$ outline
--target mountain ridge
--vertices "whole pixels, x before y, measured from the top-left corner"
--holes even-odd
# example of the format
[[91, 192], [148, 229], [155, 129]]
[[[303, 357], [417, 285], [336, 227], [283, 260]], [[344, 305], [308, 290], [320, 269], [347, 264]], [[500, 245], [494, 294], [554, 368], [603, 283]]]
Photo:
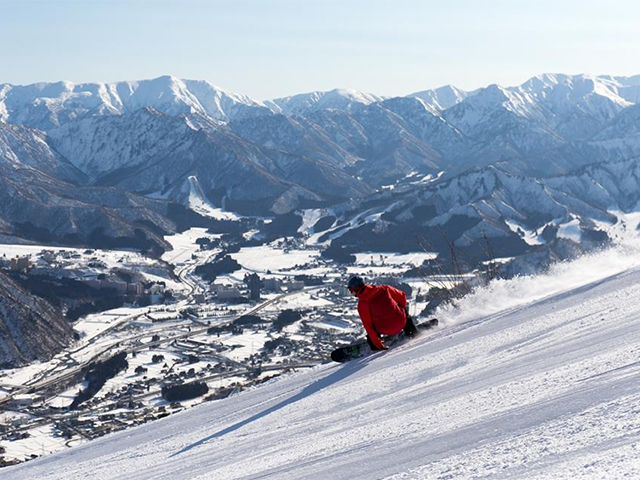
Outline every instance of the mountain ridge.
[[[207, 202], [244, 214], [277, 215], [309, 208], [326, 208], [354, 200], [355, 204], [374, 193], [406, 184], [412, 176], [441, 181], [491, 166], [512, 175], [537, 178], [567, 175], [593, 163], [624, 161], [640, 157], [640, 138], [637, 127], [640, 109], [632, 101], [640, 87], [640, 77], [542, 74], [514, 88], [494, 85], [467, 92], [448, 86], [403, 97], [387, 98], [344, 89], [295, 95], [276, 102], [260, 102], [219, 88], [208, 82], [166, 77], [150, 80], [104, 84], [42, 83], [24, 87], [0, 86], [0, 124], [4, 133], [0, 138], [0, 154], [19, 168], [30, 166], [56, 180], [85, 187], [110, 187], [159, 202], [188, 203], [191, 177], [195, 177]], [[158, 217], [152, 222], [166, 232], [171, 222]], [[575, 190], [571, 203], [589, 205]], [[8, 222], [25, 222], [24, 218], [5, 217]]]

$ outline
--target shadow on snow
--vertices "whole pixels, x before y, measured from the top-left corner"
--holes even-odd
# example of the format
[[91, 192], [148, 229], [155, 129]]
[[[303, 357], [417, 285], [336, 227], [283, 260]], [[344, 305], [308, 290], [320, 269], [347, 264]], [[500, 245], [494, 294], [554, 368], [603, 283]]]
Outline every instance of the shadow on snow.
[[317, 393], [325, 388], [341, 381], [360, 370], [368, 363], [365, 358], [360, 361], [350, 362], [341, 367], [336, 368], [334, 372], [327, 376], [318, 380], [304, 388], [301, 392], [291, 397], [286, 399], [267, 409], [250, 417], [191, 444], [186, 446], [177, 452], [172, 454], [171, 457], [179, 455], [210, 441], [224, 436], [273, 413], [288, 405], [292, 404]]

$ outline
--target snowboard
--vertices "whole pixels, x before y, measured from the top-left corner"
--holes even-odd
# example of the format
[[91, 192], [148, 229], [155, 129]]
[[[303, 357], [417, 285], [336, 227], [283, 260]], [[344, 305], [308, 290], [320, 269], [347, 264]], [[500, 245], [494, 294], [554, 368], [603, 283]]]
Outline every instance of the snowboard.
[[[336, 362], [343, 363], [355, 359], [364, 357], [375, 352], [368, 344], [366, 340], [362, 340], [352, 344], [335, 349], [331, 354], [331, 359]], [[404, 332], [395, 335], [381, 337], [385, 345], [390, 348], [406, 339]], [[418, 334], [422, 331], [430, 329], [439, 324], [435, 318], [423, 323], [416, 325], [418, 330]]]

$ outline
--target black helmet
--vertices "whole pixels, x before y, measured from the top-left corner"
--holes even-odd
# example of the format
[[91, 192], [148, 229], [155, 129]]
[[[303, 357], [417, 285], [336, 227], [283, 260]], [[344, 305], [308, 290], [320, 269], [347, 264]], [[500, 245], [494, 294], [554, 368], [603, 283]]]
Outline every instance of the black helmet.
[[354, 276], [349, 279], [347, 286], [350, 290], [356, 289], [365, 285], [363, 278], [357, 275]]

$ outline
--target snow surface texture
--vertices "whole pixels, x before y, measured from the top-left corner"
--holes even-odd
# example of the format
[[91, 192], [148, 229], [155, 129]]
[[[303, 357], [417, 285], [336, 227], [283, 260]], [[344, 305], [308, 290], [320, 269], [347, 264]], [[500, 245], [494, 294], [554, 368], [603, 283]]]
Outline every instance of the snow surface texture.
[[457, 307], [439, 312], [444, 327], [388, 351], [342, 365], [330, 364], [287, 376], [221, 401], [214, 402], [38, 460], [3, 470], [3, 478], [13, 479], [101, 479], [232, 479], [243, 478], [312, 479], [499, 478], [638, 478], [640, 474], [640, 360], [640, 265], [639, 246], [628, 245], [552, 268], [547, 275], [498, 282], [463, 299]]

